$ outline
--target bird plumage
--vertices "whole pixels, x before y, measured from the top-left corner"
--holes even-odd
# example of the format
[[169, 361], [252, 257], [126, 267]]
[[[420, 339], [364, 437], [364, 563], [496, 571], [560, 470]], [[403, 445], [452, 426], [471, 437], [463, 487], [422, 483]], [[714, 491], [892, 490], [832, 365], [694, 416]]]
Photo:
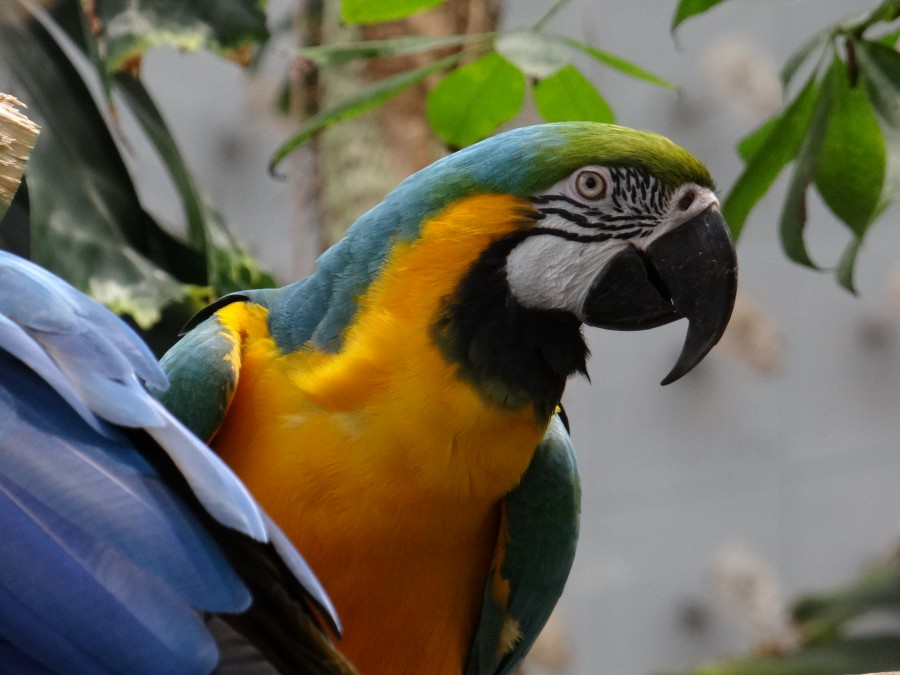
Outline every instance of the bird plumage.
[[[585, 371], [587, 355], [581, 323], [631, 329], [651, 327], [686, 316], [690, 323], [687, 342], [671, 379], [691, 369], [716, 342], [728, 319], [736, 282], [733, 251], [705, 168], [687, 152], [658, 135], [606, 125], [567, 123], [514, 130], [449, 156], [404, 181], [349, 229], [344, 239], [323, 254], [313, 275], [283, 288], [244, 292], [225, 298], [200, 316], [162, 362], [173, 384], [160, 398], [232, 466], [321, 575], [347, 628], [341, 647], [364, 673], [510, 673], [524, 656], [558, 599], [573, 559], [578, 526], [578, 480], [571, 444], [556, 412], [568, 376]], [[625, 171], [621, 188], [612, 175]]]

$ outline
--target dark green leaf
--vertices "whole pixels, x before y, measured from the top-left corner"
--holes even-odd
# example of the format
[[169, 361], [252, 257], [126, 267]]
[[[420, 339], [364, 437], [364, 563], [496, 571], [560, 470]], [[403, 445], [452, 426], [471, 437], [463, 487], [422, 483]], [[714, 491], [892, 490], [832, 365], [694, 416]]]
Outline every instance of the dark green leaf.
[[258, 0], [106, 0], [85, 5], [93, 8], [93, 16], [105, 45], [107, 66], [111, 72], [122, 69], [133, 71], [145, 51], [154, 45], [167, 45], [190, 51], [208, 49], [221, 53], [232, 53], [248, 45], [264, 42], [268, 36], [265, 14]]
[[195, 248], [202, 251], [206, 249], [206, 231], [201, 197], [182, 158], [176, 143], [158, 109], [141, 82], [127, 73], [118, 73], [112, 77], [118, 91], [124, 95], [125, 99], [164, 163], [181, 199], [187, 223], [188, 239]]
[[852, 86], [845, 66], [836, 58], [829, 75], [832, 81], [829, 119], [826, 132], [816, 159], [815, 183], [820, 194], [832, 212], [851, 228], [857, 238], [862, 239], [878, 208], [884, 183], [886, 164], [886, 152], [884, 139], [863, 85]]
[[525, 82], [522, 73], [499, 54], [492, 53], [470, 63], [446, 76], [430, 93], [427, 100], [427, 117], [434, 131], [451, 146], [462, 147], [478, 141], [493, 133], [499, 125], [513, 117], [520, 109], [524, 100]]
[[778, 124], [781, 118], [780, 116], [776, 116], [767, 120], [752, 132], [739, 141], [737, 146], [738, 154], [745, 163], [752, 161], [760, 149]]
[[658, 76], [647, 71], [633, 63], [621, 57], [566, 37], [557, 37], [556, 39], [570, 47], [577, 49], [606, 65], [615, 69], [631, 77], [645, 81], [658, 86], [671, 89], [675, 88], [674, 84]]
[[203, 200], [184, 162], [176, 143], [160, 113], [141, 82], [127, 73], [117, 73], [114, 77], [114, 83], [125, 97], [167, 168], [179, 195], [188, 225], [189, 238], [194, 246], [206, 254], [209, 282], [217, 296], [245, 288], [274, 286], [274, 280], [266, 273], [261, 270], [256, 262], [236, 240], [227, 227], [220, 213]]
[[220, 212], [209, 203], [204, 202], [203, 206], [208, 245], [207, 252], [207, 259], [210, 272], [210, 284], [214, 289], [217, 296], [251, 288], [274, 287], [276, 283], [270, 274], [261, 269], [254, 257], [243, 247], [238, 242], [228, 227]]
[[349, 24], [368, 23], [374, 23], [401, 19], [420, 11], [440, 5], [445, 1], [443, 0], [341, 0], [341, 17], [344, 22]]
[[887, 171], [881, 206], [885, 205], [900, 192], [900, 54], [881, 43], [859, 42], [857, 51], [858, 61], [862, 70], [864, 84], [876, 114], [880, 119], [886, 143], [887, 155]]
[[789, 84], [798, 70], [814, 51], [824, 46], [830, 37], [833, 29], [829, 26], [817, 32], [797, 49], [793, 53], [789, 58], [782, 69], [780, 74], [782, 85], [786, 88]]
[[455, 54], [424, 66], [383, 79], [364, 89], [342, 102], [313, 116], [304, 123], [299, 130], [279, 147], [274, 154], [269, 167], [272, 172], [282, 160], [295, 149], [308, 140], [316, 133], [342, 120], [357, 116], [422, 81], [431, 74], [452, 66], [459, 60], [459, 55]]
[[475, 42], [485, 42], [494, 38], [494, 33], [457, 35], [433, 37], [413, 36], [390, 39], [356, 42], [345, 44], [335, 44], [304, 48], [297, 50], [297, 55], [311, 60], [321, 66], [344, 64], [353, 60], [404, 55], [463, 45]]
[[806, 596], [798, 601], [793, 610], [793, 618], [807, 626], [811, 624], [828, 625], [839, 625], [873, 610], [888, 610], [900, 613], [900, 560], [896, 556], [892, 556], [866, 571], [859, 579], [848, 585], [827, 593]]
[[535, 104], [543, 119], [548, 122], [575, 121], [590, 121], [610, 123], [615, 121], [613, 111], [597, 90], [575, 67], [570, 64], [536, 84], [533, 89]]
[[900, 39], [900, 30], [895, 30], [877, 38], [878, 43], [879, 43], [890, 48], [895, 48], [897, 44]]
[[10, 26], [0, 18], [0, 53], [28, 95], [29, 111], [40, 121], [43, 130], [29, 166], [29, 184], [32, 200], [33, 255], [36, 260], [119, 311], [129, 312], [142, 326], [155, 321], [162, 307], [185, 294], [185, 284], [206, 285], [206, 267], [202, 256], [169, 237], [142, 208], [125, 165], [95, 103], [72, 63], [41, 24], [32, 20], [21, 26]]
[[835, 275], [839, 284], [852, 294], [856, 294], [856, 290], [854, 280], [854, 273], [855, 263], [862, 244], [862, 240], [854, 237], [845, 249], [840, 259], [835, 271]]
[[815, 178], [818, 155], [826, 134], [835, 85], [835, 69], [843, 68], [836, 57], [830, 71], [824, 78], [801, 146], [799, 150], [780, 219], [779, 230], [783, 248], [789, 258], [800, 264], [817, 269], [806, 250], [804, 235], [807, 216], [807, 189]]
[[702, 13], [721, 3], [724, 0], [680, 0], [675, 12], [670, 30], [674, 31], [682, 22], [691, 17]]
[[567, 55], [561, 51], [557, 42], [553, 39], [535, 30], [525, 29], [501, 33], [495, 40], [495, 50], [525, 74], [532, 77], [540, 79], [551, 75], [569, 63]]
[[812, 76], [797, 97], [785, 111], [762, 141], [725, 199], [723, 203], [722, 211], [732, 231], [734, 238], [738, 238], [750, 211], [769, 189], [786, 165], [794, 159], [799, 151], [814, 108], [819, 89], [816, 79]]
[[692, 675], [833, 675], [837, 673], [864, 673], [894, 670], [900, 661], [900, 636], [893, 634], [840, 638], [821, 644], [807, 646], [795, 653], [789, 653], [780, 658], [774, 657], [746, 657], [707, 666], [692, 671]]

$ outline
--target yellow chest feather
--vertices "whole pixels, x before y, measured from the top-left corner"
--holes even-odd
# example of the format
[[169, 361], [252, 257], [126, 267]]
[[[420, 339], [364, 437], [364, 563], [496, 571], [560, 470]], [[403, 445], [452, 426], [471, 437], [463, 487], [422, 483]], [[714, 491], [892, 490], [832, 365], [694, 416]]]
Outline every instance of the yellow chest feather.
[[[265, 309], [232, 304], [217, 313], [222, 324], [243, 336], [239, 384], [225, 421], [213, 444], [320, 573], [346, 624], [347, 647], [366, 641], [352, 656], [364, 673], [398, 665], [386, 646], [401, 622], [414, 634], [426, 622], [430, 633], [445, 633], [438, 640], [458, 671], [474, 627], [497, 531], [498, 501], [519, 481], [543, 432], [531, 404], [512, 411], [487, 400], [456, 372], [433, 343], [430, 332], [444, 297], [452, 293], [462, 275], [487, 244], [520, 225], [521, 203], [508, 197], [478, 197], [462, 202], [428, 222], [416, 242], [396, 245], [378, 277], [367, 292], [338, 352], [329, 354], [310, 347], [288, 354], [281, 353], [267, 331]], [[371, 613], [378, 613], [391, 628], [378, 636]], [[422, 616], [440, 607], [441, 617]]]

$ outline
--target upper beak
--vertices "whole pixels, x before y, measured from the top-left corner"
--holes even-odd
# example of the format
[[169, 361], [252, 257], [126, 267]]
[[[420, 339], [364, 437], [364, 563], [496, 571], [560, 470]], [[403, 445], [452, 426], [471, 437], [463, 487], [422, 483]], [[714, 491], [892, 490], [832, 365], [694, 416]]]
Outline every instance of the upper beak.
[[735, 250], [726, 224], [716, 206], [710, 206], [705, 211], [654, 241], [646, 249], [628, 248], [617, 254], [598, 276], [583, 307], [584, 321], [589, 325], [620, 330], [638, 330], [662, 325], [680, 318], [687, 318], [689, 323], [684, 345], [675, 366], [662, 381], [663, 385], [674, 382], [695, 367], [718, 341], [724, 332], [732, 312], [737, 286], [737, 262]]

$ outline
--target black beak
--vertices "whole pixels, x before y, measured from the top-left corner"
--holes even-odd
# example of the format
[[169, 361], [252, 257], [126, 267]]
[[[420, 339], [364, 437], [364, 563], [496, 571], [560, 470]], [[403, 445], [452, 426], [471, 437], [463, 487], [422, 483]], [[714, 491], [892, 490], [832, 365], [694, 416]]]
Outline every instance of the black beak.
[[731, 315], [737, 287], [737, 258], [727, 226], [717, 207], [711, 206], [702, 213], [653, 242], [644, 250], [629, 248], [616, 255], [596, 279], [583, 308], [584, 320], [588, 325], [619, 330], [639, 330], [659, 326], [681, 318], [687, 318], [689, 323], [684, 345], [675, 366], [660, 384], [665, 385], [675, 381], [695, 367], [718, 341], [724, 332]]

